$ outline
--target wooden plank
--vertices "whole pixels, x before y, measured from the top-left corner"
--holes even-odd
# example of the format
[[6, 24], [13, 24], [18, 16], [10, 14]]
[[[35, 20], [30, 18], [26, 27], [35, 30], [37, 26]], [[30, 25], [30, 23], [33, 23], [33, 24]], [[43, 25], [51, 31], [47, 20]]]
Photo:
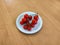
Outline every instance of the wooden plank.
[[[28, 0], [30, 1], [26, 0], [0, 0], [0, 45], [60, 45], [60, 1], [58, 0]], [[25, 11], [29, 11], [38, 12], [42, 18], [43, 20], [43, 27], [41, 31], [33, 35], [26, 35], [20, 32], [16, 27], [15, 21], [16, 21], [17, 16], [23, 12]]]

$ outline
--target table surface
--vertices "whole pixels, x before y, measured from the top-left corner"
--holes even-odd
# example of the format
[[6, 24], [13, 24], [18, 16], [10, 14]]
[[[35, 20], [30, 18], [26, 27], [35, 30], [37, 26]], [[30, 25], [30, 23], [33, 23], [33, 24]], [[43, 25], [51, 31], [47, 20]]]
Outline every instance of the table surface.
[[[60, 0], [0, 0], [0, 45], [60, 45]], [[15, 25], [17, 16], [23, 12], [26, 12], [24, 11], [29, 11], [38, 12], [42, 18], [43, 20], [43, 26], [41, 30], [42, 31], [40, 31], [37, 33], [32, 35], [28, 35], [21, 33], [16, 27], [16, 23]]]

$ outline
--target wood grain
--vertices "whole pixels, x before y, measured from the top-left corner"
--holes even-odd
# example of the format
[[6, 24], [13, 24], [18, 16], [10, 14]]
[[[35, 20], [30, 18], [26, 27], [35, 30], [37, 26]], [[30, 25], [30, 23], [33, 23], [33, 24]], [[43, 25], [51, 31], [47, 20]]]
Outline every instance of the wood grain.
[[[0, 0], [0, 45], [60, 45], [60, 0]], [[23, 12], [25, 11], [29, 11], [38, 12], [42, 18], [43, 20], [43, 27], [40, 32], [37, 33], [33, 35], [26, 35], [20, 32], [16, 27], [15, 23], [17, 16]]]

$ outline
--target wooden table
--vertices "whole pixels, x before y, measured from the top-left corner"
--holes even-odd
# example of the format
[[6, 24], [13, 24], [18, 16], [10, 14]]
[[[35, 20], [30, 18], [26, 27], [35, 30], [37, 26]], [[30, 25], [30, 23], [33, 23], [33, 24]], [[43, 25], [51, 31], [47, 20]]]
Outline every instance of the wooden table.
[[[0, 0], [0, 45], [60, 45], [60, 0]], [[39, 13], [43, 20], [43, 27], [40, 32], [37, 33], [33, 35], [28, 35], [21, 33], [16, 27], [16, 23], [15, 25], [17, 16], [23, 12], [26, 12], [24, 11], [29, 11], [38, 12]]]

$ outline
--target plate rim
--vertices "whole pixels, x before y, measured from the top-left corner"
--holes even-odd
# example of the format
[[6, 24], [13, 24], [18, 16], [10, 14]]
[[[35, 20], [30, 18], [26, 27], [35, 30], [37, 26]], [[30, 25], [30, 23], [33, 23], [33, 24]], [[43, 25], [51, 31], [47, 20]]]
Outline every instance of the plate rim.
[[[20, 29], [17, 24], [17, 21], [21, 14], [26, 13], [26, 12], [22, 12], [24, 13], [19, 14], [16, 20], [16, 26], [20, 32], [27, 34], [32, 34], [36, 33], [40, 31], [43, 25], [43, 22], [41, 17], [38, 13], [38, 15], [41, 20], [41, 24], [40, 28], [37, 29], [37, 31], [31, 32], [25, 32]], [[27, 11], [27, 12], [31, 12], [32, 11]], [[35, 14], [37, 13], [33, 12], [31, 13], [35, 13]]]

